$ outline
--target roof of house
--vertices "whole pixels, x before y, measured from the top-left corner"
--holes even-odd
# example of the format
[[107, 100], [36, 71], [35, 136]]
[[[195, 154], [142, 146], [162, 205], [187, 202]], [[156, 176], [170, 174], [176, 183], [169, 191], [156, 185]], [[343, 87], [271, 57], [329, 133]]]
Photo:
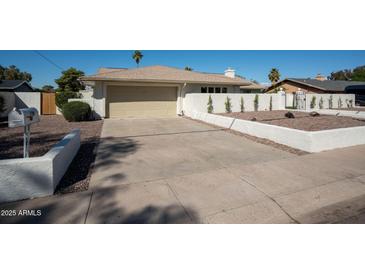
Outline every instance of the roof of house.
[[22, 80], [0, 80], [0, 90], [11, 90], [15, 89], [25, 83], [27, 85], [31, 88], [33, 89], [30, 84], [26, 81]]
[[276, 86], [282, 82], [285, 81], [289, 81], [316, 88], [322, 90], [327, 91], [343, 91], [350, 87], [355, 86], [365, 86], [365, 82], [355, 81], [332, 80], [321, 80], [306, 78], [308, 79], [302, 78], [287, 78], [270, 87], [269, 89], [272, 87]]
[[190, 83], [224, 84], [235, 85], [249, 85], [250, 82], [240, 77], [231, 78], [221, 74], [206, 73], [191, 71], [164, 66], [153, 66], [131, 69], [99, 69], [98, 73], [94, 75], [81, 77], [80, 79], [86, 81], [125, 81], [148, 82], [157, 82]]
[[251, 82], [250, 85], [242, 86], [240, 86], [240, 89], [254, 90], [255, 89], [265, 89], [266, 87], [262, 85]]

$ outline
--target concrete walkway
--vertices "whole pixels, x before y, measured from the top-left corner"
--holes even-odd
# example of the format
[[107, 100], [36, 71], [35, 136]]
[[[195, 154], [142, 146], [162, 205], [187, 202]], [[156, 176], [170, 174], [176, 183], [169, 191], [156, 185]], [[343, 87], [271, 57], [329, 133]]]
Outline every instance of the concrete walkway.
[[0, 222], [79, 223], [337, 223], [360, 223], [365, 221], [365, 146], [360, 146], [301, 156], [297, 156], [200, 123], [180, 118], [176, 119], [106, 120], [104, 124], [101, 143], [99, 147], [95, 167], [88, 191], [25, 201], [3, 205], [1, 209], [42, 209], [42, 216], [0, 217]]

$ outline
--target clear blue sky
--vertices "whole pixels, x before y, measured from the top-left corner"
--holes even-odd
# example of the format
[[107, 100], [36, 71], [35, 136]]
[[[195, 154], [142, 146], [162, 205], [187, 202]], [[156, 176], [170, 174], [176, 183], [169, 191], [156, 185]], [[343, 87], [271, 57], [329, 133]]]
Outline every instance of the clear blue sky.
[[[353, 68], [360, 65], [365, 65], [365, 51], [223, 51], [152, 51], [142, 50], [144, 56], [140, 66], [155, 65], [159, 64], [183, 68], [189, 66], [198, 71], [221, 73], [228, 67], [236, 69], [237, 73], [249, 79], [254, 79], [262, 83], [268, 83], [267, 75], [272, 67], [279, 68], [282, 78], [291, 77], [314, 77], [318, 72], [327, 76], [333, 71], [348, 68]], [[133, 50], [125, 50], [121, 51], [38, 51], [59, 66], [66, 69], [72, 66], [83, 71], [87, 74], [94, 74], [99, 67], [137, 67], [134, 61], [131, 57]], [[46, 84], [56, 85], [53, 80], [60, 76], [61, 70], [44, 59], [33, 51], [0, 51], [0, 65], [7, 66], [14, 64], [22, 70], [29, 72], [33, 75], [32, 86], [41, 87]]]

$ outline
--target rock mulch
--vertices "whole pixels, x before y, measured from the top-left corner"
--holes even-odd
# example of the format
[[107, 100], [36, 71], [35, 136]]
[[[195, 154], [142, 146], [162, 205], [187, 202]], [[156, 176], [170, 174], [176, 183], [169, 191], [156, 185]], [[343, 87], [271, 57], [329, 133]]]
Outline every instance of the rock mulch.
[[283, 110], [277, 110], [275, 111], [263, 111], [253, 112], [235, 113], [231, 113], [219, 114], [224, 116], [233, 117], [239, 119], [254, 121], [262, 123], [280, 126], [289, 128], [302, 130], [309, 131], [316, 131], [332, 129], [352, 127], [365, 126], [365, 120], [356, 119], [351, 117], [345, 117], [330, 115], [322, 115], [314, 117], [310, 116], [308, 112], [290, 111], [294, 114], [295, 118], [288, 118], [284, 115], [289, 111]]

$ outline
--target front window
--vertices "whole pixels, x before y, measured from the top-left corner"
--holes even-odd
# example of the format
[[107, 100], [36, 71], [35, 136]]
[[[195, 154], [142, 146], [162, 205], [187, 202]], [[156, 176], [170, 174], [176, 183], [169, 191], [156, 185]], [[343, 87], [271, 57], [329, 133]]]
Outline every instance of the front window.
[[225, 87], [222, 88], [222, 93], [227, 93], [227, 88]]
[[201, 87], [201, 93], [207, 93], [207, 87]]
[[221, 93], [221, 88], [220, 87], [216, 87], [215, 89], [215, 93]]
[[213, 87], [209, 87], [208, 90], [209, 93], [214, 93], [214, 88]]

